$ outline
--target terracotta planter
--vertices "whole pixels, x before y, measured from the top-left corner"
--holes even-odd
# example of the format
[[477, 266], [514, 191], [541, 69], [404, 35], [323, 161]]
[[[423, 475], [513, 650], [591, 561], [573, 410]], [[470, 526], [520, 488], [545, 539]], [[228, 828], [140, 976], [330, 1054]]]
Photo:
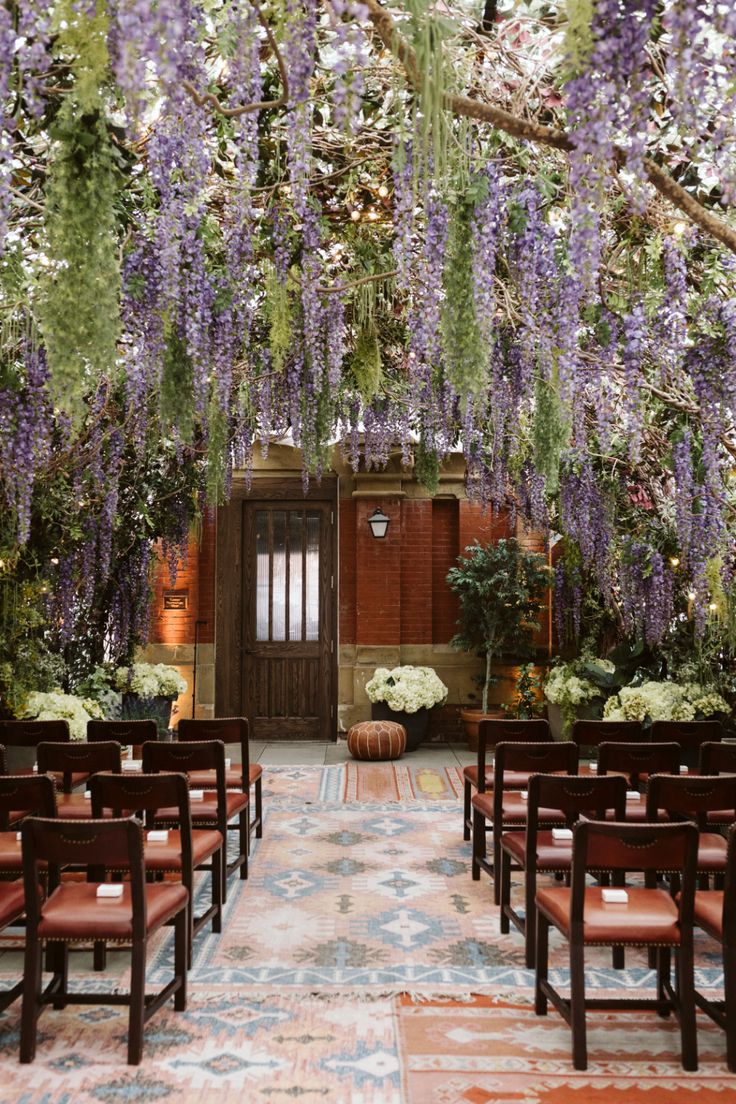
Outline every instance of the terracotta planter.
[[479, 708], [461, 708], [460, 715], [468, 742], [468, 750], [477, 752], [479, 727], [480, 721], [488, 719], [504, 719], [508, 716], [501, 708], [492, 707], [485, 713]]
[[373, 702], [371, 706], [371, 715], [373, 720], [388, 720], [396, 722], [402, 725], [406, 732], [406, 753], [416, 750], [426, 737], [429, 723], [429, 709], [422, 708], [412, 713], [392, 710], [385, 702]]

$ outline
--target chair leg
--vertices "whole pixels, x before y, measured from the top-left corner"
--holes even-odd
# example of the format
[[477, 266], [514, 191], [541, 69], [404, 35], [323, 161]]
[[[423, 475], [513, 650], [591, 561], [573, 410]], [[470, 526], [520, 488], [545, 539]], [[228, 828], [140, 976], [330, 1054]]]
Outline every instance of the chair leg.
[[694, 967], [692, 942], [677, 949], [675, 953], [676, 968], [678, 979], [678, 991], [681, 1039], [682, 1065], [685, 1070], [693, 1071], [698, 1069], [696, 1010], [694, 995]]
[[[191, 969], [193, 964], [194, 922], [194, 898], [193, 871], [183, 871], [182, 878], [182, 883], [187, 890], [188, 894], [188, 904], [186, 909], [188, 928], [187, 951], [188, 955], [187, 960], [187, 969]], [[214, 876], [215, 863], [213, 859], [212, 868], [213, 882]]]
[[[665, 984], [671, 980], [671, 953], [669, 947], [660, 947], [656, 949], [655, 961], [657, 972], [657, 1000], [663, 1000], [668, 999], [668, 995], [666, 991]], [[659, 1014], [661, 1018], [668, 1019], [670, 1014], [669, 1010], [662, 1010]]]
[[524, 926], [525, 948], [525, 966], [530, 969], [534, 969], [536, 958], [536, 908], [535, 904], [536, 890], [536, 869], [528, 867], [525, 871], [525, 919]]
[[500, 905], [500, 881], [498, 874], [500, 868], [501, 846], [501, 832], [500, 827], [498, 832], [493, 831], [492, 842], [493, 866], [493, 883], [494, 903], [496, 906]]
[[68, 987], [69, 944], [60, 942], [51, 945], [54, 977], [59, 979], [59, 993], [52, 999], [52, 1007], [56, 1010], [63, 1010], [67, 1003], [65, 999]]
[[479, 859], [485, 858], [486, 854], [485, 823], [485, 817], [473, 808], [472, 817], [472, 850], [471, 871], [473, 880], [480, 880], [480, 870]]
[[469, 779], [465, 777], [464, 782], [463, 824], [463, 837], [464, 841], [469, 841], [471, 837], [469, 821], [471, 814], [471, 783]]
[[724, 985], [724, 999], [726, 1026], [726, 1041], [728, 1069], [736, 1074], [736, 947], [723, 944]]
[[256, 827], [256, 838], [262, 838], [263, 831], [262, 818], [262, 776], [256, 779], [254, 786], [255, 809]]
[[241, 880], [246, 880], [248, 876], [248, 859], [250, 848], [250, 812], [249, 807], [244, 812], [239, 813], [238, 824], [238, 830], [240, 854], [243, 856], [243, 862], [240, 867], [240, 876]]
[[216, 910], [212, 918], [212, 929], [213, 933], [220, 933], [222, 929], [223, 882], [222, 875], [222, 866], [219, 853], [212, 855], [211, 866], [211, 880], [212, 904], [216, 906]]
[[500, 933], [507, 934], [510, 930], [510, 922], [505, 910], [506, 906], [510, 905], [511, 861], [509, 854], [502, 849], [501, 854], [501, 861], [499, 870], [500, 890], [500, 912], [499, 916], [500, 926]]
[[537, 910], [536, 917], [537, 925], [536, 948], [535, 995], [535, 1013], [542, 1016], [546, 1015], [548, 1008], [548, 1000], [541, 987], [542, 982], [546, 982], [548, 975], [548, 959], [549, 925], [545, 917]]
[[131, 961], [130, 1002], [128, 1040], [128, 1065], [139, 1065], [142, 1057], [145, 998], [146, 940], [133, 942]]
[[587, 1050], [584, 965], [584, 945], [571, 940], [570, 947], [570, 1018], [572, 1034], [572, 1041], [573, 1063], [575, 1069], [583, 1070], [587, 1069]]
[[95, 941], [93, 948], [93, 969], [96, 971], [105, 971], [107, 963], [107, 947], [105, 941]]
[[174, 1005], [175, 1011], [185, 1011], [187, 1006], [187, 973], [188, 963], [191, 958], [191, 928], [190, 919], [192, 908], [190, 900], [189, 906], [178, 913], [175, 918], [175, 959], [174, 966], [175, 978], [181, 980], [181, 986], [175, 991]]
[[24, 961], [20, 1048], [20, 1063], [29, 1063], [34, 1060], [36, 1051], [37, 1021], [41, 1008], [42, 970], [42, 948], [41, 941], [35, 932], [27, 931]]

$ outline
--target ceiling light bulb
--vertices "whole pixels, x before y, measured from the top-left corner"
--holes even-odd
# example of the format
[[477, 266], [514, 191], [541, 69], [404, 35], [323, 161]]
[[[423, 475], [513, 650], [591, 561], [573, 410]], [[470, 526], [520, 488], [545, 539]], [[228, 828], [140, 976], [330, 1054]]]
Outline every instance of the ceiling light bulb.
[[385, 184], [381, 184], [378, 189], [378, 195], [384, 199], [388, 195], [388, 188]]
[[360, 213], [357, 209], [353, 209], [350, 213], [351, 220], [356, 222], [361, 218]]
[[708, 607], [710, 611], [715, 612], [718, 608], [717, 603], [713, 602], [711, 602]]
[[679, 557], [675, 556], [674, 556], [670, 558], [670, 562], [671, 566], [676, 567], [680, 565], [680, 561]]
[[59, 564], [59, 560], [57, 557], [53, 557], [50, 559], [50, 563], [55, 566]]
[[689, 591], [687, 596], [689, 600], [693, 601], [696, 597], [696, 593], [693, 591]]

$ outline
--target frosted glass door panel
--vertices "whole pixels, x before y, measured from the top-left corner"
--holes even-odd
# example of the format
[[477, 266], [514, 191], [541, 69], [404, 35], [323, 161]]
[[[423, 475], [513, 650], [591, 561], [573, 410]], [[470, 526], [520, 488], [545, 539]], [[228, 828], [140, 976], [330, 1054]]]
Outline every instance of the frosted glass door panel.
[[269, 514], [265, 511], [257, 511], [255, 520], [256, 540], [256, 640], [263, 641], [270, 639], [269, 611], [270, 605], [269, 537]]
[[257, 510], [255, 516], [256, 556], [256, 641], [317, 641], [319, 637], [320, 615], [319, 581], [321, 516], [318, 512], [305, 510]]

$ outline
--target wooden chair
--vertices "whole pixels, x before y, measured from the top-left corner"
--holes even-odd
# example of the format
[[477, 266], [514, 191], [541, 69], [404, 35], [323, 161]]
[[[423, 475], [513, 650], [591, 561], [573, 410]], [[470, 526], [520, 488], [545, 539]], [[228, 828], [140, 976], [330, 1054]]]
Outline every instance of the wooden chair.
[[7, 774], [7, 761], [6, 750], [4, 745], [0, 745], [0, 775]]
[[[599, 748], [597, 771], [599, 775], [612, 774], [621, 774], [627, 778], [631, 795], [641, 793], [650, 774], [659, 773], [679, 774], [680, 752], [679, 745], [674, 743], [633, 743], [603, 742]], [[630, 821], [646, 821], [646, 801], [641, 797], [637, 800], [627, 800], [626, 819]]]
[[697, 825], [699, 832], [699, 841], [696, 867], [702, 883], [700, 888], [707, 888], [709, 876], [722, 877], [725, 873], [727, 861], [727, 846], [725, 838], [719, 832], [709, 831], [709, 816], [716, 812], [731, 824], [736, 823], [736, 776], [728, 775], [654, 775], [649, 778], [647, 788], [646, 813], [649, 822], [663, 818], [680, 821], [690, 819]]
[[[195, 828], [211, 828], [220, 832], [224, 842], [222, 850], [223, 878], [222, 897], [226, 900], [228, 876], [239, 869], [241, 879], [247, 878], [249, 846], [249, 795], [239, 790], [226, 790], [224, 744], [219, 740], [164, 743], [146, 743], [143, 747], [143, 768], [146, 773], [173, 772], [189, 773], [204, 771], [213, 772], [216, 783], [215, 790], [203, 791], [203, 800], [191, 803], [192, 823]], [[232, 826], [239, 836], [238, 854], [232, 862], [227, 861], [227, 845], [229, 822], [237, 817], [237, 824]], [[173, 809], [159, 811], [155, 819], [156, 827], [177, 827], [177, 811]]]
[[[693, 969], [693, 915], [698, 831], [693, 823], [665, 824], [635, 824], [616, 822], [580, 821], [574, 828], [571, 886], [539, 888], [536, 895], [537, 921], [537, 950], [535, 1012], [546, 1016], [549, 1000], [572, 1028], [572, 1056], [575, 1069], [587, 1069], [586, 1014], [588, 1009], [642, 1010], [650, 1007], [663, 1016], [674, 1010], [680, 1022], [682, 1065], [687, 1070], [697, 1070], [697, 1045]], [[587, 946], [657, 948], [657, 990], [655, 998], [585, 998], [585, 950]], [[550, 926], [556, 928], [569, 943], [570, 997], [565, 999], [548, 980], [548, 946]], [[628, 886], [628, 902], [610, 905], [602, 899], [607, 887], [586, 884], [587, 873], [611, 869], [620, 889], [625, 883], [626, 871], [644, 872], [645, 886]], [[658, 870], [681, 871], [681, 890], [677, 900], [655, 884]], [[671, 985], [671, 950], [676, 958], [676, 986]]]
[[115, 741], [121, 746], [140, 747], [146, 742], [158, 740], [158, 728], [155, 720], [90, 720], [87, 724], [87, 743]]
[[[67, 1003], [129, 1005], [128, 1064], [141, 1063], [144, 1022], [173, 995], [177, 1012], [186, 1010], [186, 979], [188, 940], [188, 890], [180, 883], [146, 884], [142, 827], [135, 818], [78, 821], [28, 818], [22, 826], [27, 926], [21, 1025], [20, 1062], [31, 1063], [35, 1056], [38, 1017], [46, 1003], [62, 1009]], [[103, 940], [132, 944], [130, 993], [69, 993], [68, 988], [68, 948], [71, 943]], [[57, 869], [63, 865], [85, 865], [90, 872], [97, 868], [127, 869], [130, 879], [123, 884], [122, 899], [97, 898], [98, 880], [58, 884], [43, 902], [38, 891], [41, 863]], [[175, 953], [174, 978], [158, 994], [145, 996], [146, 951], [149, 938], [170, 919], [175, 921]], [[53, 944], [54, 976], [47, 990], [42, 991], [42, 948], [45, 941]]]
[[[463, 771], [464, 787], [463, 840], [470, 841], [472, 829], [472, 812], [471, 808], [472, 790], [478, 788], [478, 778], [485, 777], [484, 790], [492, 790], [494, 779], [494, 766], [487, 762], [489, 749], [494, 748], [501, 742], [507, 743], [516, 742], [552, 742], [552, 733], [547, 719], [535, 719], [521, 720], [489, 719], [480, 721], [476, 764], [466, 766]], [[509, 777], [509, 785], [520, 788], [526, 785], [527, 779], [517, 773], [517, 777]]]
[[0, 744], [5, 745], [8, 768], [13, 774], [31, 773], [37, 745], [42, 741], [61, 742], [70, 742], [71, 737], [68, 722], [64, 720], [28, 721], [21, 720], [0, 720]]
[[723, 728], [720, 722], [716, 720], [683, 722], [675, 721], [655, 721], [651, 728], [651, 741], [656, 742], [675, 742], [679, 744], [682, 752], [681, 762], [693, 769], [697, 768], [699, 749], [704, 742], [717, 742], [721, 740], [723, 735]]
[[722, 890], [698, 890], [695, 895], [694, 912], [694, 923], [720, 944], [722, 949], [724, 976], [724, 996], [720, 1001], [707, 998], [695, 990], [695, 1003], [726, 1032], [726, 1052], [728, 1069], [736, 1074], [736, 824], [730, 828], [728, 836], [725, 882]]
[[[22, 917], [25, 910], [25, 894], [23, 881], [20, 879], [12, 882], [0, 881], [0, 931], [16, 922]], [[23, 992], [23, 981], [21, 980], [9, 989], [0, 991], [0, 1012], [5, 1011]]]
[[83, 742], [54, 743], [43, 741], [37, 747], [38, 773], [50, 773], [63, 779], [62, 787], [63, 791], [57, 803], [57, 816], [64, 818], [90, 817], [90, 802], [83, 793], [72, 793], [72, 785], [89, 781], [91, 775], [101, 770], [121, 772], [120, 745], [113, 741], [91, 745]]
[[603, 742], [624, 742], [629, 743], [640, 742], [645, 739], [645, 732], [641, 723], [637, 721], [581, 720], [577, 720], [573, 723], [572, 734], [572, 740], [577, 744], [579, 748], [598, 749]]
[[[486, 791], [484, 771], [478, 776], [479, 788], [472, 800], [473, 819], [472, 840], [472, 880], [479, 880], [482, 869], [494, 880], [494, 903], [500, 905], [500, 868], [502, 831], [505, 827], [523, 829], [527, 824], [528, 801], [523, 800], [521, 793], [506, 790], [507, 772], [519, 772], [528, 779], [534, 773], [559, 773], [576, 774], [578, 759], [578, 747], [571, 742], [545, 742], [538, 743], [501, 743], [496, 746], [494, 788], [491, 793]], [[566, 820], [558, 810], [540, 809], [539, 822], [545, 826], [564, 825]], [[493, 861], [489, 863], [486, 857], [486, 834], [490, 830], [492, 834]]]
[[[238, 716], [237, 718], [193, 719], [181, 718], [177, 730], [177, 740], [188, 741], [219, 739], [227, 746], [238, 746], [242, 762], [232, 764], [226, 768], [226, 788], [248, 793], [253, 787], [254, 809], [249, 831], [258, 838], [262, 838], [262, 765], [250, 763], [248, 720]], [[206, 772], [194, 772], [190, 780], [191, 787], [209, 789], [214, 785], [214, 777]]]
[[[537, 774], [529, 779], [527, 825], [525, 830], [504, 832], [501, 837], [500, 888], [500, 931], [508, 934], [510, 922], [525, 936], [525, 959], [527, 968], [534, 968], [536, 956], [536, 923], [535, 900], [538, 873], [569, 875], [572, 861], [572, 841], [555, 839], [554, 829], [540, 827], [540, 809], [558, 810], [563, 814], [566, 828], [571, 828], [581, 815], [603, 819], [608, 811], [613, 812], [616, 820], [624, 820], [626, 808], [626, 780], [620, 776], [578, 776]], [[511, 906], [511, 869], [522, 869], [525, 876], [525, 913], [523, 919]]]
[[53, 778], [46, 775], [0, 775], [0, 878], [19, 878], [22, 874], [23, 866], [21, 844], [17, 837], [17, 830], [24, 817], [35, 814], [50, 818], [57, 816], [55, 784]]
[[707, 741], [701, 744], [699, 751], [698, 773], [706, 775], [727, 774], [736, 774], [736, 742], [714, 741]]
[[[141, 774], [131, 775], [98, 773], [90, 780], [92, 815], [97, 818], [127, 810], [134, 810], [142, 816], [146, 829], [152, 829], [158, 810], [173, 808], [177, 810], [177, 828], [169, 829], [167, 841], [151, 841], [147, 831], [144, 838], [144, 858], [147, 873], [157, 875], [173, 872], [179, 873], [189, 896], [189, 954], [190, 966], [193, 940], [211, 920], [213, 933], [221, 933], [223, 896], [222, 859], [223, 836], [214, 829], [193, 829], [187, 780], [183, 774]], [[211, 903], [209, 908], [199, 916], [194, 915], [194, 869], [211, 870]]]

